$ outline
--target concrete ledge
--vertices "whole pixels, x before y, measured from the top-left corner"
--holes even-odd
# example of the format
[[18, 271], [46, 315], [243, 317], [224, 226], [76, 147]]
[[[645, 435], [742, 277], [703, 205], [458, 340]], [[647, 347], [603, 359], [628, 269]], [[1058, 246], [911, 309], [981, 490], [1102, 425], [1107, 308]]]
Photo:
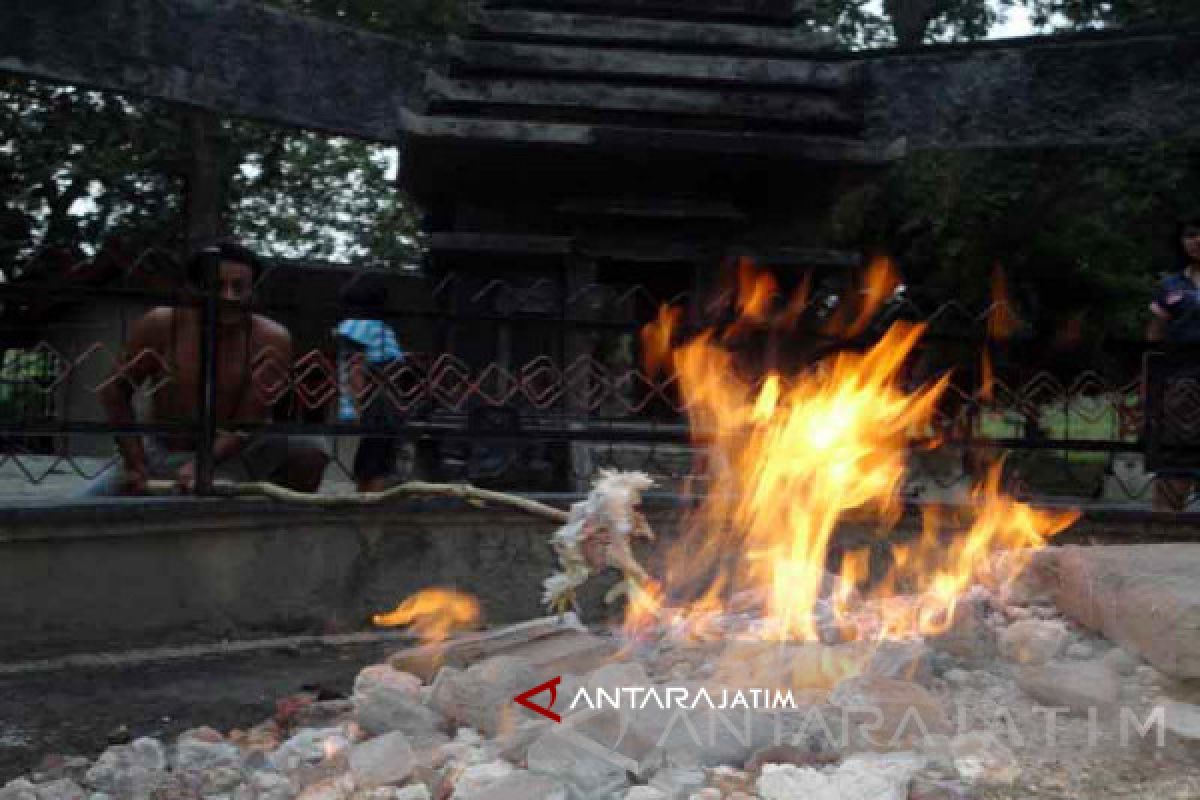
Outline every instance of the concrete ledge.
[[[0, 509], [0, 663], [58, 655], [300, 634], [328, 634], [368, 630], [371, 615], [428, 586], [455, 586], [480, 598], [488, 624], [504, 624], [541, 615], [541, 582], [554, 570], [553, 556], [546, 542], [554, 524], [516, 512], [468, 507], [452, 500], [421, 501], [384, 508], [323, 510], [283, 506], [266, 502], [181, 499], [111, 500], [75, 505], [32, 505]], [[1100, 509], [1090, 513], [1062, 538], [1062, 542], [1174, 540], [1196, 539], [1200, 516]], [[653, 494], [644, 506], [663, 541], [674, 539], [683, 509], [677, 497]], [[870, 527], [848, 524], [839, 543], [845, 547], [873, 546], [872, 560], [888, 558], [889, 542], [876, 539]], [[612, 580], [595, 582], [581, 598], [589, 622], [605, 618], [600, 598]], [[913, 512], [896, 533], [899, 539], [919, 530], [919, 517]], [[541, 495], [538, 499], [565, 508], [578, 497], [571, 495]], [[653, 566], [653, 553], [642, 555]]]
[[8, 509], [0, 518], [0, 661], [19, 661], [49, 655], [284, 634], [341, 632], [368, 629], [370, 614], [389, 609], [414, 590], [434, 585], [459, 587], [480, 597], [488, 623], [504, 623], [540, 615], [540, 583], [552, 570], [552, 555], [545, 541], [555, 526], [515, 512], [442, 507], [323, 511], [289, 509], [262, 503], [195, 501], [141, 503], [128, 502], [55, 509]]

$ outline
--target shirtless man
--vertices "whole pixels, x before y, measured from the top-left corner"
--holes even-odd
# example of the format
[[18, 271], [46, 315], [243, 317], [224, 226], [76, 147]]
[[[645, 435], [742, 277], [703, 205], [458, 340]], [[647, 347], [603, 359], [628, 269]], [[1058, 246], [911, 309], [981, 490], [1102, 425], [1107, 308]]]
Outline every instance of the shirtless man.
[[[253, 372], [267, 359], [291, 367], [293, 342], [286, 328], [267, 318], [247, 311], [259, 265], [255, 256], [240, 245], [225, 243], [195, 256], [188, 277], [195, 281], [216, 264], [214, 280], [221, 302], [217, 315], [215, 404], [217, 423], [257, 423], [269, 420], [271, 410], [256, 387]], [[130, 425], [136, 421], [132, 401], [134, 387], [148, 381], [162, 384], [151, 396], [150, 422], [197, 423], [200, 387], [201, 318], [199, 309], [192, 307], [157, 307], [133, 324], [115, 375], [122, 372], [125, 378], [109, 380], [99, 395], [112, 425]], [[233, 481], [266, 480], [301, 491], [313, 492], [318, 488], [328, 457], [318, 440], [307, 437], [259, 437], [219, 431], [212, 447], [217, 477]], [[195, 441], [189, 435], [118, 436], [121, 466], [100, 475], [86, 490], [87, 495], [142, 494], [150, 479], [173, 479], [180, 490], [190, 493], [195, 487]]]

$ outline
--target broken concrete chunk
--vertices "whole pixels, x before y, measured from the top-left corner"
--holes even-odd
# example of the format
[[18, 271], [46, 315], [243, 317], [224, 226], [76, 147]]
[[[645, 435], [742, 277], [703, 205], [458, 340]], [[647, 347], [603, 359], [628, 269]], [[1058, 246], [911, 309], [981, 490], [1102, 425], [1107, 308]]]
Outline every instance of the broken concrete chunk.
[[499, 760], [495, 760], [486, 763], [469, 766], [460, 774], [455, 782], [455, 788], [453, 797], [457, 800], [479, 800], [490, 795], [491, 788], [516, 771], [513, 766], [507, 762]]
[[650, 787], [658, 790], [669, 800], [684, 800], [694, 791], [704, 786], [705, 780], [705, 774], [702, 770], [682, 767], [669, 767], [656, 772], [650, 782]]
[[414, 675], [395, 669], [391, 664], [379, 664], [366, 667], [359, 672], [354, 681], [353, 694], [363, 694], [380, 687], [385, 687], [409, 692], [415, 696], [419, 693], [422, 683], [421, 679]]
[[[446, 642], [409, 648], [393, 654], [389, 659], [389, 664], [398, 671], [410, 673], [426, 683], [431, 681], [439, 669], [446, 666], [463, 669], [492, 657], [503, 655], [519, 655], [533, 661], [532, 653], [543, 645], [537, 644], [544, 639], [560, 639], [556, 647], [569, 640], [576, 649], [586, 649], [584, 642], [593, 646], [604, 641], [585, 632], [572, 614], [541, 618], [496, 630], [464, 635]], [[604, 660], [589, 662], [584, 667], [563, 667], [559, 672], [585, 672], [600, 665]]]
[[1200, 678], [1200, 544], [1192, 543], [1089, 547], [1073, 546], [1058, 548], [1059, 582], [1056, 600], [1058, 607], [1073, 619], [1137, 654], [1162, 672], [1175, 678], [1192, 680]]
[[1200, 760], [1200, 706], [1176, 702], [1167, 702], [1164, 707], [1165, 742], [1169, 752], [1188, 760]]
[[1019, 777], [1021, 770], [1014, 754], [998, 737], [989, 732], [974, 731], [953, 737], [949, 744], [955, 769], [961, 778], [971, 785], [1010, 785]]
[[1142, 663], [1141, 659], [1123, 648], [1118, 646], [1107, 653], [1101, 658], [1101, 662], [1116, 674], [1125, 677], [1134, 675], [1137, 669]]
[[1016, 621], [999, 635], [999, 649], [1003, 656], [1019, 664], [1030, 665], [1044, 664], [1058, 656], [1067, 640], [1068, 634], [1065, 626], [1056, 622], [1033, 619]]
[[407, 779], [416, 765], [416, 756], [407, 738], [402, 732], [394, 731], [355, 745], [349, 751], [349, 766], [357, 787], [364, 788], [400, 783]]
[[1017, 685], [1035, 700], [1048, 707], [1064, 707], [1077, 714], [1087, 714], [1093, 707], [1100, 713], [1116, 706], [1120, 687], [1114, 674], [1101, 662], [1069, 662], [1053, 661], [1042, 665], [1023, 667], [1016, 672]]
[[568, 792], [566, 784], [559, 779], [522, 770], [506, 774], [498, 780], [478, 789], [463, 790], [461, 783], [454, 793], [454, 800], [534, 800], [567, 800]]
[[569, 730], [565, 731], [554, 725], [528, 748], [527, 764], [530, 771], [545, 775], [556, 776], [572, 784], [584, 797], [599, 796], [623, 790], [628, 783], [626, 767], [628, 762], [623, 756], [609, 752], [603, 747]]
[[996, 635], [991, 626], [986, 622], [987, 596], [985, 591], [971, 591], [955, 605], [950, 623], [942, 633], [928, 638], [929, 645], [934, 648], [974, 664], [980, 663], [994, 658], [997, 652]]
[[413, 693], [406, 689], [387, 686], [378, 686], [362, 693], [356, 693], [353, 703], [355, 720], [368, 734], [376, 736], [395, 731], [399, 731], [413, 737], [425, 736], [441, 727], [444, 721], [435, 711], [423, 705]]
[[830, 695], [830, 703], [844, 711], [867, 741], [878, 747], [893, 749], [911, 749], [931, 734], [943, 734], [951, 732], [951, 724], [938, 700], [926, 690], [917, 684], [866, 675], [860, 675], [841, 681]]

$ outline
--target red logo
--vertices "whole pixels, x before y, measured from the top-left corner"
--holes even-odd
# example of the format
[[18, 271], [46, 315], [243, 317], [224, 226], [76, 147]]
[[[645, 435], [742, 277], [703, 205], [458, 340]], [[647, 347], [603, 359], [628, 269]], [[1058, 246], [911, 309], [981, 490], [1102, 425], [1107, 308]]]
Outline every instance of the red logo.
[[[561, 716], [551, 709], [556, 700], [558, 686], [561, 682], [561, 676], [558, 676], [541, 684], [514, 697], [516, 703], [537, 713], [557, 723], [561, 723]], [[545, 706], [532, 702], [530, 698], [547, 691], [550, 691], [550, 702]]]

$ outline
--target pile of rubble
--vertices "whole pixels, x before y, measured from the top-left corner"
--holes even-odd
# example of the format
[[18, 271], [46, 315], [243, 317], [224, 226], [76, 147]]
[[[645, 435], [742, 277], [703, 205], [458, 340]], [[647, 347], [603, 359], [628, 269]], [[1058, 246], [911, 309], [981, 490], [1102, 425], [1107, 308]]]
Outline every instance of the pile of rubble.
[[[800, 686], [794, 665], [836, 659], [838, 644], [723, 644], [666, 637], [634, 648], [552, 618], [456, 641], [447, 648], [412, 648], [360, 671], [351, 697], [325, 701], [306, 695], [282, 701], [277, 716], [245, 731], [190, 730], [169, 744], [145, 737], [108, 749], [96, 759], [48, 757], [39, 770], [0, 789], [0, 800], [484, 800], [603, 798], [626, 800], [990, 800], [997, 798], [1200, 798], [1194, 759], [1200, 755], [1200, 708], [1189, 684], [1064, 617], [1037, 579], [1000, 591], [977, 587], [960, 603], [950, 630], [925, 642], [901, 642], [881, 647], [857, 674]], [[758, 685], [774, 673], [777, 689], [791, 689], [796, 707], [741, 715], [700, 707], [685, 712], [652, 706], [620, 709], [571, 705], [579, 695], [637, 687], [710, 688]], [[556, 677], [555, 722], [514, 703], [512, 698]], [[1143, 724], [1164, 708], [1162, 746], [1150, 734], [1123, 741], [1122, 718]], [[535, 699], [551, 707], [549, 692]]]

